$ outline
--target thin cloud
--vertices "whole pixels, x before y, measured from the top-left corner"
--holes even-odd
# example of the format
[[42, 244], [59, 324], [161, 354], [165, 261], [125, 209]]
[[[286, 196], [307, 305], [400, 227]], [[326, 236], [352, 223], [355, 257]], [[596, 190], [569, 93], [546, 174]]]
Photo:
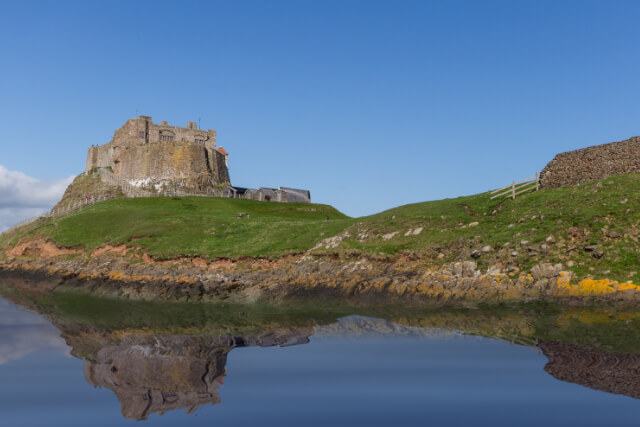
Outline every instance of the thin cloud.
[[0, 232], [20, 221], [46, 212], [60, 200], [66, 188], [74, 180], [73, 176], [50, 182], [39, 180], [18, 171], [11, 171], [0, 164]]
[[38, 314], [18, 309], [0, 298], [0, 365], [14, 360], [18, 360], [32, 353], [50, 349], [62, 354], [69, 355], [69, 349], [64, 340], [60, 335], [60, 331]]

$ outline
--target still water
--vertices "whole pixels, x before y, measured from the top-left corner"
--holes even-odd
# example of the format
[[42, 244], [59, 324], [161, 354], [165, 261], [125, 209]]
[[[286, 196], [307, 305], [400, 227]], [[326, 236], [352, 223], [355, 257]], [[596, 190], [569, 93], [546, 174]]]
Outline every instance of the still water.
[[43, 426], [192, 425], [231, 425], [378, 426], [401, 425], [458, 426], [479, 425], [504, 426], [636, 426], [640, 424], [640, 364], [637, 356], [554, 341], [536, 341], [535, 345], [513, 344], [511, 340], [479, 337], [451, 328], [413, 326], [359, 315], [343, 316], [330, 323], [289, 327], [283, 323], [242, 335], [205, 334], [192, 326], [177, 333], [157, 333], [147, 328], [109, 330], [88, 325], [76, 317], [46, 316], [0, 298], [0, 426]]

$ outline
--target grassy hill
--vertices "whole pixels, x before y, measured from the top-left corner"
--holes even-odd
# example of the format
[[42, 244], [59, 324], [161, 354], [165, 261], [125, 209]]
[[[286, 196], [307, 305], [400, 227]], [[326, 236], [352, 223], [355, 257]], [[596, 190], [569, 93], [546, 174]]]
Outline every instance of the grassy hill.
[[640, 265], [638, 237], [640, 227], [640, 174], [624, 174], [573, 187], [545, 190], [520, 196], [516, 199], [490, 200], [488, 193], [403, 206], [371, 216], [351, 219], [327, 205], [269, 203], [252, 201], [201, 197], [122, 199], [101, 203], [74, 215], [39, 226], [0, 236], [0, 249], [16, 243], [20, 237], [44, 237], [61, 246], [91, 250], [106, 245], [126, 244], [139, 247], [158, 258], [199, 255], [206, 258], [256, 256], [280, 256], [310, 249], [326, 238], [334, 237], [313, 252], [386, 259], [401, 256], [424, 260], [435, 265], [461, 260], [475, 260], [483, 268], [498, 264], [514, 275], [541, 262], [564, 263], [581, 278], [590, 277], [632, 281]]
[[39, 227], [0, 237], [0, 247], [15, 243], [21, 237], [43, 237], [54, 241], [58, 246], [84, 249], [89, 252], [104, 245], [126, 244], [144, 248], [150, 255], [163, 259], [184, 256], [201, 255], [206, 258], [254, 256], [276, 256], [308, 249], [310, 243], [339, 232], [349, 224], [349, 218], [330, 206], [313, 204], [284, 204], [232, 199], [196, 197], [166, 198], [152, 198], [128, 199], [113, 200], [97, 204], [80, 212], [58, 220], [50, 221]]
[[[513, 200], [507, 198], [491, 200], [488, 193], [403, 206], [358, 220], [346, 230], [351, 236], [342, 241], [340, 250], [385, 255], [401, 254], [425, 259], [434, 264], [454, 261], [475, 259], [482, 268], [499, 262], [516, 273], [522, 269], [527, 270], [539, 262], [564, 263], [581, 278], [592, 276], [627, 280], [633, 278], [636, 270], [640, 270], [640, 247], [638, 243], [640, 221], [640, 174], [624, 174], [576, 186], [538, 191], [520, 196]], [[404, 236], [408, 231], [423, 228], [418, 235]]]

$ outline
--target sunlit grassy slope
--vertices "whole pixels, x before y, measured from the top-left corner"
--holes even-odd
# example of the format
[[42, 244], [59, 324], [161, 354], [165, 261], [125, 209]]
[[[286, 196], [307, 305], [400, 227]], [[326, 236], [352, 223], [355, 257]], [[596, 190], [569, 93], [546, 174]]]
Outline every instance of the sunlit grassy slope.
[[[558, 262], [573, 264], [572, 269], [582, 277], [590, 274], [603, 275], [621, 280], [633, 277], [636, 270], [640, 272], [640, 246], [638, 242], [640, 221], [640, 174], [624, 174], [572, 187], [543, 190], [519, 196], [514, 200], [506, 198], [490, 200], [489, 193], [402, 206], [368, 217], [359, 219], [347, 229], [350, 236], [342, 241], [341, 250], [379, 254], [403, 254], [424, 258], [436, 264], [472, 258], [472, 252], [477, 251], [474, 257], [482, 268], [498, 261], [526, 269], [539, 262]], [[409, 231], [421, 227], [422, 231], [417, 235], [404, 235]], [[398, 232], [386, 241], [382, 236], [389, 235]]]
[[[101, 203], [77, 214], [19, 233], [48, 238], [61, 246], [94, 249], [107, 244], [127, 244], [140, 247], [159, 259], [188, 255], [200, 255], [206, 258], [256, 256], [276, 256], [308, 250], [324, 239], [336, 235], [344, 237], [339, 244], [315, 249], [316, 253], [332, 253], [386, 258], [401, 255], [422, 259], [433, 264], [475, 259], [482, 268], [498, 262], [515, 271], [525, 270], [540, 262], [563, 262], [582, 277], [593, 275], [625, 280], [633, 277], [636, 270], [640, 270], [638, 236], [640, 228], [640, 174], [624, 174], [577, 186], [541, 191], [520, 196], [516, 199], [490, 200], [488, 193], [402, 206], [372, 216], [350, 219], [330, 206], [309, 204], [285, 204], [216, 198], [185, 197], [174, 198], [123, 199]], [[0, 247], [16, 242], [20, 236], [14, 233], [0, 237]], [[236, 218], [239, 213], [250, 214], [240, 219]]]
[[60, 246], [91, 250], [106, 245], [128, 244], [145, 248], [153, 257], [168, 258], [186, 255], [201, 255], [207, 258], [276, 255], [301, 251], [309, 248], [312, 243], [338, 232], [348, 226], [350, 219], [330, 206], [313, 204], [284, 204], [220, 198], [185, 197], [181, 198], [152, 198], [112, 200], [98, 204], [71, 216], [48, 223], [27, 233], [35, 236], [40, 235], [54, 241]]

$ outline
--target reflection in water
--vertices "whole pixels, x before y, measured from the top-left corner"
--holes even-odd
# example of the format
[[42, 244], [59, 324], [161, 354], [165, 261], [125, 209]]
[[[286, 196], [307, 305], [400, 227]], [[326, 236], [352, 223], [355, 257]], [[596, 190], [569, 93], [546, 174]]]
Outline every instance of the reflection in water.
[[540, 341], [538, 346], [549, 360], [544, 370], [561, 381], [570, 382], [598, 390], [617, 394], [621, 394], [640, 399], [640, 356], [635, 354], [623, 354], [582, 347], [574, 344]]
[[[358, 316], [349, 316], [329, 325], [294, 329], [281, 329], [257, 335], [239, 336], [200, 336], [125, 334], [118, 342], [106, 344], [97, 351], [92, 361], [87, 360], [84, 369], [86, 379], [90, 384], [112, 390], [120, 400], [123, 417], [140, 420], [145, 419], [152, 413], [162, 414], [170, 410], [183, 409], [190, 413], [196, 410], [200, 405], [221, 403], [217, 387], [222, 384], [226, 372], [225, 368], [228, 352], [237, 347], [254, 346], [266, 347], [275, 346], [282, 347], [309, 343], [310, 335], [329, 336], [406, 336], [439, 338], [447, 336], [459, 336], [460, 332], [441, 329], [413, 327], [395, 324], [385, 320]], [[96, 334], [81, 333], [73, 336], [66, 332], [68, 342], [78, 348], [95, 346]]]
[[[439, 338], [471, 334], [537, 345], [548, 359], [544, 370], [557, 379], [602, 391], [640, 398], [640, 356], [634, 353], [638, 347], [635, 317], [621, 317], [616, 325], [609, 324], [611, 316], [580, 316], [570, 321], [556, 322], [559, 327], [549, 329], [550, 319], [559, 316], [557, 311], [543, 318], [531, 312], [507, 311], [420, 311], [416, 314], [403, 310], [385, 315], [392, 321], [363, 316], [353, 316], [316, 320], [326, 309], [292, 318], [286, 315], [233, 313], [236, 316], [218, 315], [212, 308], [189, 305], [174, 318], [167, 320], [164, 312], [156, 307], [124, 305], [123, 314], [105, 318], [91, 317], [84, 312], [75, 311], [70, 314], [62, 310], [65, 300], [59, 299], [43, 307], [24, 296], [20, 303], [33, 309], [43, 310], [50, 319], [18, 309], [0, 298], [0, 365], [46, 347], [68, 355], [70, 345], [72, 355], [84, 360], [84, 377], [91, 385], [111, 390], [120, 402], [122, 415], [129, 419], [146, 419], [153, 413], [161, 414], [178, 409], [191, 413], [202, 405], [220, 404], [219, 387], [225, 379], [228, 354], [233, 348], [253, 346], [263, 347], [296, 345], [310, 343], [310, 337], [327, 337], [364, 335], [376, 337], [424, 337]], [[589, 343], [604, 339], [607, 348], [623, 348], [620, 352], [605, 351], [562, 341], [583, 337], [589, 333]], [[625, 339], [622, 347], [615, 347], [618, 343], [609, 332], [619, 326]], [[334, 349], [339, 354], [344, 347], [339, 340]], [[581, 330], [573, 326], [589, 324], [589, 329]], [[67, 306], [75, 309], [80, 306], [73, 300]], [[109, 309], [117, 309], [117, 302], [110, 301]], [[607, 327], [598, 332], [598, 321]], [[549, 333], [556, 333], [556, 339], [548, 339]], [[137, 316], [127, 318], [129, 311]], [[439, 381], [435, 377], [424, 381]], [[111, 321], [121, 322], [113, 327]], [[146, 309], [151, 317], [145, 318]]]
[[[84, 368], [86, 380], [91, 384], [112, 390], [120, 400], [123, 417], [135, 419], [145, 419], [152, 413], [162, 413], [176, 409], [185, 409], [191, 414], [199, 405], [220, 403], [218, 388], [226, 374], [225, 366], [229, 351], [237, 347], [254, 346], [266, 347], [275, 346], [286, 346], [309, 343], [309, 335], [419, 336], [438, 337], [460, 335], [459, 332], [439, 329], [411, 327], [394, 324], [385, 320], [356, 316], [349, 316], [329, 325], [312, 328], [284, 329], [250, 336], [191, 336], [169, 335], [125, 335], [118, 343], [106, 345], [98, 350], [93, 361], [87, 361]], [[69, 337], [69, 343], [85, 348], [84, 341], [96, 340], [92, 335]]]
[[0, 298], [0, 366], [12, 360], [17, 360], [39, 350], [50, 348], [63, 354], [68, 354], [68, 349], [60, 335], [60, 331], [39, 315], [26, 311], [17, 309], [6, 301]]
[[[84, 368], [86, 379], [90, 384], [112, 390], [120, 400], [123, 416], [132, 419], [146, 419], [152, 412], [161, 414], [176, 409], [185, 409], [190, 414], [200, 405], [221, 403], [217, 387], [223, 383], [228, 352], [237, 347], [252, 346], [286, 346], [309, 343], [310, 335], [327, 336], [352, 336], [356, 335], [375, 336], [406, 336], [439, 338], [460, 335], [460, 332], [434, 328], [421, 328], [394, 324], [385, 320], [356, 316], [349, 316], [329, 325], [310, 328], [282, 329], [257, 335], [239, 336], [198, 336], [125, 334], [117, 343], [110, 343], [99, 349], [92, 360], [87, 360]], [[557, 379], [582, 385], [593, 389], [640, 398], [640, 357], [634, 354], [621, 354], [549, 341], [540, 341], [537, 345], [550, 360], [544, 369]], [[80, 334], [70, 338], [69, 342], [82, 347], [84, 342], [96, 340], [94, 336]]]
[[294, 331], [277, 331], [254, 336], [241, 337], [223, 336], [218, 337], [202, 336], [127, 335], [120, 343], [103, 347], [97, 352], [96, 361], [87, 361], [84, 368], [86, 380], [93, 385], [108, 388], [115, 393], [121, 404], [123, 417], [137, 419], [146, 419], [149, 414], [158, 412], [162, 414], [167, 411], [184, 408], [189, 413], [193, 412], [199, 405], [220, 403], [217, 386], [223, 384], [227, 354], [232, 348], [246, 346], [284, 346], [307, 343], [308, 337]]

